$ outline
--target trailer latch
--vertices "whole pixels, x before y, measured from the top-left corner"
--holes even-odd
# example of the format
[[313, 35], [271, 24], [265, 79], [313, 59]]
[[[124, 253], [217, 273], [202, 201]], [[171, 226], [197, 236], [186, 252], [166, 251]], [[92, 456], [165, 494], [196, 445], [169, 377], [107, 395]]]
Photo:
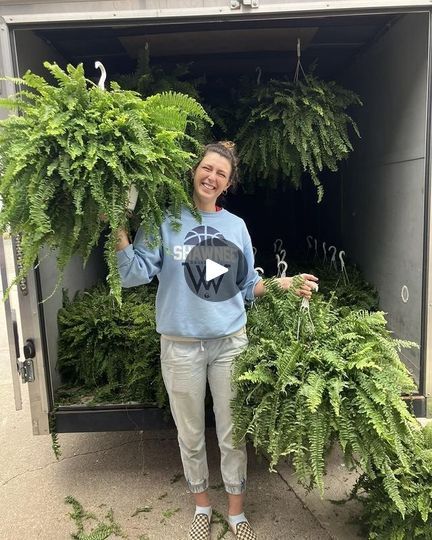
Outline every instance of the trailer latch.
[[241, 5], [246, 6], [248, 6], [252, 8], [258, 8], [259, 6], [259, 0], [230, 0], [230, 8], [233, 9], [239, 9]]
[[34, 375], [33, 360], [32, 360], [35, 356], [35, 347], [34, 343], [31, 339], [27, 339], [23, 349], [25, 360], [23, 361], [17, 361], [17, 369], [21, 377], [22, 383], [33, 382], [34, 380]]

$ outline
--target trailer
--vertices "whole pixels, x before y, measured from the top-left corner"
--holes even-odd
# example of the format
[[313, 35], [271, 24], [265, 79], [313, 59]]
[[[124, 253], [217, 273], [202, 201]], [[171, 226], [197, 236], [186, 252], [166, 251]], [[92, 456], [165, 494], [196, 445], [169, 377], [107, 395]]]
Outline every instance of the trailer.
[[[92, 72], [96, 60], [102, 61], [109, 73], [127, 73], [133, 71], [139, 50], [149, 43], [153, 61], [169, 64], [192, 61], [194, 74], [226, 78], [262, 70], [276, 74], [294, 73], [298, 38], [302, 45], [302, 58], [305, 65], [316, 60], [319, 77], [335, 79], [359, 94], [365, 105], [355, 115], [362, 136], [337, 181], [328, 185], [324, 202], [318, 207], [312, 197], [295, 198], [289, 191], [272, 199], [250, 196], [232, 201], [236, 212], [246, 219], [253, 239], [267, 241], [283, 229], [291, 232], [294, 246], [314, 229], [345, 250], [379, 291], [381, 307], [388, 315], [389, 325], [397, 337], [418, 342], [421, 349], [409, 351], [403, 359], [416, 381], [418, 391], [413, 400], [416, 416], [432, 416], [432, 381], [431, 152], [431, 25], [432, 1], [413, 1], [312, 0], [275, 2], [271, 0], [133, 0], [126, 2], [52, 1], [38, 2], [27, 0], [18, 3], [0, 2], [1, 75], [20, 76], [28, 69], [46, 76], [42, 61], [55, 61], [61, 65], [84, 63], [86, 73]], [[17, 285], [21, 323], [19, 328], [9, 302], [5, 304], [16, 404], [20, 408], [21, 379], [29, 389], [33, 434], [49, 434], [49, 417], [54, 414], [57, 432], [151, 429], [167, 425], [161, 410], [136, 404], [93, 406], [54, 406], [54, 392], [61, 382], [56, 368], [57, 350], [57, 314], [62, 302], [60, 289], [45, 303], [57, 280], [54, 256], [42, 253], [39, 265]], [[95, 251], [84, 271], [78, 256], [68, 265], [62, 285], [72, 294], [94, 284], [103, 277], [101, 254]], [[4, 246], [0, 242], [0, 261], [4, 289], [6, 284]], [[16, 90], [10, 81], [2, 81], [1, 96], [10, 95]], [[18, 239], [14, 239], [15, 262], [19, 270], [22, 256]]]

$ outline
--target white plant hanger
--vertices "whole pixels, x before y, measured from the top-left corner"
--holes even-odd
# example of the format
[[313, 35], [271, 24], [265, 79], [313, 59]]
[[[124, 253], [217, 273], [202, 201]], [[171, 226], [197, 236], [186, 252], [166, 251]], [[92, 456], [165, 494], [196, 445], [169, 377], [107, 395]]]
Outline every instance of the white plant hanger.
[[332, 256], [330, 262], [330, 268], [334, 267], [332, 268], [337, 271], [336, 258], [337, 249], [336, 246], [333, 245], [328, 248], [329, 253], [330, 252], [332, 252]]
[[274, 252], [275, 253], [279, 252], [282, 248], [283, 244], [283, 242], [281, 238], [277, 238], [274, 242], [273, 244]]
[[[138, 192], [135, 185], [131, 183], [128, 193], [127, 210], [132, 212], [135, 208], [137, 203], [138, 197]], [[97, 85], [100, 89], [104, 91], [106, 90], [105, 85], [107, 74], [106, 70], [103, 64], [99, 61], [95, 61], [95, 68], [100, 70], [101, 74], [100, 78]]]
[[341, 250], [339, 253], [339, 258], [341, 266], [341, 268], [340, 268], [343, 278], [345, 284], [349, 283], [349, 279], [345, 264], [344, 260], [345, 252], [346, 251]]
[[325, 264], [327, 260], [327, 253], [326, 246], [326, 242], [324, 242], [322, 243], [323, 255], [323, 264]]
[[278, 264], [278, 272], [277, 277], [281, 277], [285, 279], [288, 266], [286, 262], [284, 260], [280, 260], [280, 261]]

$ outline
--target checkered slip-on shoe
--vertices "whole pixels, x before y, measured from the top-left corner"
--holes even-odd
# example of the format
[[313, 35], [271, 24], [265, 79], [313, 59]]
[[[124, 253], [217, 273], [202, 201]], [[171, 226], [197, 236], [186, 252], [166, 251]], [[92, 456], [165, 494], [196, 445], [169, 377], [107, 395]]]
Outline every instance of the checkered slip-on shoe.
[[210, 526], [209, 517], [205, 514], [198, 514], [195, 516], [189, 531], [188, 540], [210, 540]]
[[255, 532], [253, 530], [250, 525], [248, 521], [245, 521], [238, 523], [235, 528], [235, 531], [233, 527], [232, 530], [237, 540], [257, 540], [257, 536]]

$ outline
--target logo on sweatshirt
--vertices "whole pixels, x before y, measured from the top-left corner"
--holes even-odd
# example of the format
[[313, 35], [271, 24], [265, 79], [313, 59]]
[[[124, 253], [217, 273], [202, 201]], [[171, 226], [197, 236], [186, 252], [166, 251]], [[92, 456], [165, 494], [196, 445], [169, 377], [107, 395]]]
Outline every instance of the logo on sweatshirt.
[[201, 225], [193, 229], [186, 234], [184, 242], [187, 254], [185, 261], [183, 262], [185, 279], [191, 291], [203, 300], [215, 302], [228, 300], [240, 292], [246, 281], [248, 271], [246, 259], [239, 247], [224, 238], [223, 234], [213, 227], [206, 225]]

